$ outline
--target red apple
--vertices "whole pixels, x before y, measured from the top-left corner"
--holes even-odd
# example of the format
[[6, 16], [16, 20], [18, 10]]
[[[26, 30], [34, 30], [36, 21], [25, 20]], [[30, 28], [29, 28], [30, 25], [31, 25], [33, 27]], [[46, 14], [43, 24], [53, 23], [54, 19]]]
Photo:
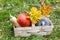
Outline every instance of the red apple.
[[26, 17], [30, 15], [28, 14], [27, 14], [21, 13], [23, 14], [18, 14], [18, 16], [17, 20], [20, 25], [24, 27], [30, 26], [31, 22], [30, 18], [28, 18]]

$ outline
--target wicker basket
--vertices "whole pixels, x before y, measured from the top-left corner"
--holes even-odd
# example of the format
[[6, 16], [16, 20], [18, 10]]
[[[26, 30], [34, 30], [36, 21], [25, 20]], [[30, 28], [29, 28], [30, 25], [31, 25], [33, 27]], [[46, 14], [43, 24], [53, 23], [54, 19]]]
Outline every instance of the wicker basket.
[[30, 27], [23, 27], [15, 28], [15, 25], [14, 27], [14, 31], [15, 37], [20, 36], [20, 37], [24, 37], [34, 35], [50, 35], [54, 27], [50, 19], [49, 20], [51, 24], [51, 26], [34, 26], [34, 24]]

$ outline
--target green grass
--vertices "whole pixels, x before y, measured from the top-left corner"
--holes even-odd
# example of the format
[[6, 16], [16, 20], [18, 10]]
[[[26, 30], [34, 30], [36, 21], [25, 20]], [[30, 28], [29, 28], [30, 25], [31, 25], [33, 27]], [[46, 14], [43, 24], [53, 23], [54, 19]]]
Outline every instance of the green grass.
[[33, 6], [37, 7], [38, 9], [40, 6], [40, 0], [3, 0], [5, 1], [0, 0], [0, 40], [60, 40], [60, 6], [59, 6], [60, 0], [56, 1], [58, 0], [52, 0], [54, 1], [50, 0], [46, 0], [46, 2], [44, 3], [52, 5], [54, 8], [55, 4], [54, 6], [55, 3], [58, 7], [59, 8], [54, 9], [54, 11], [52, 11], [50, 18], [52, 21], [54, 25], [54, 28], [52, 33], [50, 34], [52, 35], [46, 36], [40, 36], [42, 35], [36, 36], [32, 36], [24, 38], [18, 37], [14, 37], [13, 26], [13, 25], [10, 21], [9, 13], [10, 14], [11, 14], [16, 17], [17, 17], [18, 14], [21, 13], [29, 11], [29, 9]]

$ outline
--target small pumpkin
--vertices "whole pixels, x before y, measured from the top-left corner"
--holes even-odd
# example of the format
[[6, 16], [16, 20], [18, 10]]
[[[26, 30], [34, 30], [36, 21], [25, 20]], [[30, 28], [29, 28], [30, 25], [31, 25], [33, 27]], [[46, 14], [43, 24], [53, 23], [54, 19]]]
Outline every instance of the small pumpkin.
[[17, 20], [20, 25], [24, 27], [30, 26], [31, 25], [31, 21], [30, 18], [26, 18], [30, 15], [29, 14], [23, 13], [22, 14], [18, 14], [18, 16]]
[[43, 26], [42, 22], [44, 22], [44, 26], [50, 26], [51, 24], [48, 18], [44, 17], [41, 17], [43, 18], [39, 21], [38, 22], [37, 24], [36, 22], [36, 26]]

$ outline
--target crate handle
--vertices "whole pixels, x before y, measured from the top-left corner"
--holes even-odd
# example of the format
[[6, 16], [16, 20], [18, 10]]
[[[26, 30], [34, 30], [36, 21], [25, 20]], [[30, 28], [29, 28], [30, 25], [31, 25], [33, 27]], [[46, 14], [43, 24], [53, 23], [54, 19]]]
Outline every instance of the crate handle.
[[32, 23], [32, 27], [35, 27], [35, 24]]

